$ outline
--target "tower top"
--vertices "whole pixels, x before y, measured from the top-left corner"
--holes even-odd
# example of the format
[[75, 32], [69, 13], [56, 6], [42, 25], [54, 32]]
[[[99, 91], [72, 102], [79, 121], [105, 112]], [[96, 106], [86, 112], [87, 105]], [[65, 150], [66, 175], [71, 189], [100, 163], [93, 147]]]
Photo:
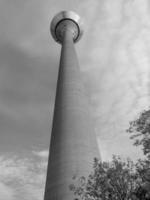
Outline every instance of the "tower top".
[[54, 16], [54, 18], [52, 20], [50, 28], [51, 33], [55, 41], [59, 43], [62, 43], [63, 38], [63, 34], [65, 31], [65, 30], [69, 28], [69, 29], [72, 33], [74, 42], [75, 42], [79, 41], [83, 33], [83, 23], [79, 15], [72, 11], [63, 11]]

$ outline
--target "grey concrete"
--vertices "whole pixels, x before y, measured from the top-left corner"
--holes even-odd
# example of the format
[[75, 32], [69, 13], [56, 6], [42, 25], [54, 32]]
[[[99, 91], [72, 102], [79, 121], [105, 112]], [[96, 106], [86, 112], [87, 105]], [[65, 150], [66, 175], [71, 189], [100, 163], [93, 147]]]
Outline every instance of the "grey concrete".
[[79, 68], [78, 60], [76, 54], [74, 46], [73, 37], [71, 27], [68, 22], [68, 25], [65, 29], [62, 41], [63, 41], [62, 46], [60, 64], [56, 96], [54, 113], [52, 133], [51, 135], [50, 152], [48, 166], [46, 186], [45, 193], [45, 200], [73, 200], [74, 198], [72, 193], [69, 189], [69, 185], [73, 182], [72, 177], [75, 176], [79, 177], [84, 175], [87, 176], [91, 171], [94, 157], [98, 157], [99, 156], [96, 139], [93, 127], [91, 116], [89, 110], [89, 106], [83, 84], [81, 80], [81, 76]]

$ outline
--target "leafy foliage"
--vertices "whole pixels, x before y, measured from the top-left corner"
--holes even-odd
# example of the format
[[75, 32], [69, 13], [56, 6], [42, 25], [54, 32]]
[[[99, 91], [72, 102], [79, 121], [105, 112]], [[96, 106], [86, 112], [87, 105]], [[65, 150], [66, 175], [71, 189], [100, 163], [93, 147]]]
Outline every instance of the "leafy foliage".
[[128, 130], [127, 128], [127, 132], [132, 133], [131, 139], [135, 139], [134, 145], [138, 146], [141, 145], [142, 145], [143, 149], [144, 156], [145, 155], [150, 158], [150, 110], [145, 110], [141, 113], [140, 113], [139, 117], [135, 120], [130, 122], [130, 125]]
[[70, 189], [74, 192], [75, 196], [80, 197], [80, 199], [85, 200], [101, 200], [99, 199], [106, 200], [127, 200], [131, 199], [131, 197], [136, 188], [140, 185], [141, 180], [135, 170], [135, 166], [133, 162], [132, 161], [128, 159], [126, 162], [121, 160], [121, 158], [116, 156], [113, 156], [113, 158], [111, 162], [100, 162], [96, 159], [95, 158], [94, 165], [94, 171], [93, 173], [89, 175], [88, 180], [85, 179], [85, 177], [82, 177], [78, 180], [77, 185], [72, 185], [71, 184]]
[[74, 193], [77, 198], [75, 200], [124, 200], [150, 200], [150, 110], [145, 110], [140, 113], [139, 117], [135, 120], [130, 122], [129, 128], [128, 128], [127, 132], [132, 133], [130, 138], [134, 140], [134, 145], [138, 146], [142, 146], [143, 152], [146, 157], [144, 160], [138, 160], [135, 165], [130, 159], [123, 161], [120, 157], [114, 156], [113, 157], [111, 162], [99, 162], [96, 158], [94, 161], [94, 171], [89, 175], [88, 180], [84, 177], [79, 178], [75, 184], [70, 185], [70, 188]]
[[[140, 187], [137, 192], [137, 194], [140, 194], [140, 195], [145, 193], [145, 199], [150, 199], [150, 109], [149, 109], [141, 112], [139, 116], [136, 120], [130, 122], [130, 125], [128, 130], [126, 131], [132, 134], [130, 138], [133, 139], [134, 139], [134, 145], [138, 146], [142, 146], [144, 155], [146, 156], [146, 159], [144, 160], [139, 160], [136, 165], [136, 170], [138, 174], [142, 181], [142, 185]], [[141, 199], [142, 199], [142, 197], [138, 197]], [[140, 192], [141, 190], [141, 193]]]

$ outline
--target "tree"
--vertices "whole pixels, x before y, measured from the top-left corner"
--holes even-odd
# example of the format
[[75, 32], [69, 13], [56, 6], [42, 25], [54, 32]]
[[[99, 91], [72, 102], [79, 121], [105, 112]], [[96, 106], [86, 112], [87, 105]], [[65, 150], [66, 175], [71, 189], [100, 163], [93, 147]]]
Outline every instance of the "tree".
[[138, 146], [142, 146], [143, 152], [146, 157], [144, 160], [138, 160], [136, 164], [135, 164], [130, 160], [123, 161], [120, 157], [114, 156], [111, 162], [101, 162], [95, 159], [94, 164], [94, 171], [89, 175], [88, 180], [84, 177], [79, 178], [75, 184], [70, 185], [70, 189], [74, 192], [75, 196], [77, 197], [76, 200], [80, 199], [81, 200], [141, 200], [150, 200], [150, 110], [145, 110], [140, 113], [139, 117], [133, 121], [131, 121], [127, 132], [132, 133], [130, 138], [134, 140], [134, 145]]
[[87, 180], [83, 177], [79, 178], [76, 185], [74, 184], [70, 185], [70, 189], [74, 192], [75, 196], [82, 200], [101, 200], [99, 199], [106, 200], [128, 200], [133, 199], [134, 192], [137, 187], [139, 187], [141, 180], [135, 170], [135, 166], [133, 162], [129, 159], [125, 162], [126, 161], [121, 160], [121, 158], [116, 156], [113, 156], [113, 158], [111, 162], [100, 162], [96, 159], [95, 158], [94, 165], [94, 172], [90, 174]]
[[144, 160], [138, 160], [138, 162], [136, 164], [136, 171], [141, 180], [141, 184], [140, 185], [136, 190], [136, 192], [135, 192], [137, 197], [141, 200], [142, 199], [147, 200], [145, 199], [150, 200], [150, 161], [146, 159]]
[[[130, 138], [135, 140], [134, 143], [135, 146], [142, 146], [143, 152], [146, 157], [147, 158], [143, 160], [139, 160], [136, 165], [136, 170], [142, 180], [142, 184], [139, 189], [137, 193], [142, 194], [142, 193], [144, 194], [145, 193], [146, 198], [149, 199], [150, 199], [150, 109], [146, 110], [145, 110], [140, 113], [138, 118], [133, 121], [130, 122], [129, 130], [128, 128], [127, 131], [128, 132], [132, 134]], [[140, 199], [142, 199], [141, 197]]]
[[130, 122], [130, 125], [128, 130], [127, 128], [127, 132], [131, 133], [132, 135], [130, 138], [135, 140], [134, 145], [138, 146], [140, 145], [142, 146], [144, 155], [146, 155], [149, 160], [150, 158], [150, 110], [144, 110], [144, 111], [140, 113], [139, 117], [135, 120]]

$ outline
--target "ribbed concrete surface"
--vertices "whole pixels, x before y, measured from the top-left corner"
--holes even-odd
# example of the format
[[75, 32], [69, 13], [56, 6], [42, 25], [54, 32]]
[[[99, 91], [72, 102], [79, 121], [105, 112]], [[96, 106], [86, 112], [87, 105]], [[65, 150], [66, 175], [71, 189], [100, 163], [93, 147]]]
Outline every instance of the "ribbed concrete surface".
[[94, 132], [92, 122], [89, 111], [89, 107], [86, 96], [84, 88], [82, 83], [81, 78], [78, 62], [76, 55], [72, 38], [72, 33], [68, 30], [64, 36], [62, 47], [58, 80], [55, 106], [51, 139], [49, 160], [47, 176], [45, 196], [45, 200], [73, 200], [74, 198], [72, 193], [69, 189], [69, 185], [73, 182], [72, 179], [73, 176], [77, 176], [88, 175], [91, 171], [93, 162], [93, 158], [99, 156]]

